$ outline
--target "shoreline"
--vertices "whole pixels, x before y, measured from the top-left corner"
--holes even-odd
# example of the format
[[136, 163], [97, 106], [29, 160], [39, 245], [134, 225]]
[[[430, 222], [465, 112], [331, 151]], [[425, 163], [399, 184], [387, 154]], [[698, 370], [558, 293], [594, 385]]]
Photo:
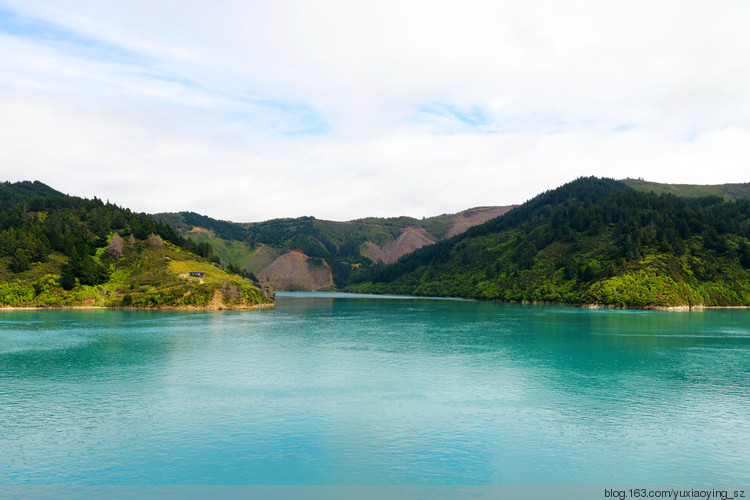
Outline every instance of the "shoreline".
[[725, 309], [749, 309], [750, 306], [741, 305], [723, 306], [688, 305], [674, 306], [622, 306], [602, 304], [571, 304], [580, 308], [593, 309], [618, 309], [641, 310], [649, 310], [673, 312], [699, 312], [708, 310]]
[[507, 303], [533, 305], [559, 305], [587, 309], [611, 309], [634, 310], [648, 310], [672, 312], [699, 312], [707, 310], [732, 309], [750, 309], [750, 305], [723, 305], [709, 306], [701, 304], [693, 305], [665, 306], [649, 305], [645, 306], [625, 305], [604, 304], [598, 303], [578, 303], [547, 301], [519, 300], [485, 299], [472, 297], [450, 296], [431, 296], [413, 295], [397, 293], [374, 293], [345, 290], [321, 290], [311, 291], [311, 293], [319, 292], [344, 293], [349, 293], [355, 295], [372, 295], [376, 296], [391, 295], [427, 299], [431, 298], [440, 299], [454, 299], [469, 300], [483, 302]]
[[0, 312], [7, 311], [19, 311], [58, 310], [122, 310], [145, 311], [190, 311], [195, 312], [218, 311], [254, 311], [258, 310], [271, 309], [275, 307], [274, 303], [262, 304], [219, 307], [209, 305], [204, 307], [198, 306], [169, 306], [147, 307], [119, 306], [76, 305], [70, 306], [0, 306]]
[[648, 310], [672, 312], [699, 312], [708, 310], [731, 309], [750, 309], [750, 305], [705, 305], [701, 304], [691, 305], [687, 304], [674, 306], [644, 305], [646, 306], [606, 304], [598, 303], [545, 301], [543, 300], [524, 300], [481, 298], [466, 296], [432, 296], [412, 295], [394, 292], [386, 293], [378, 293], [354, 291], [344, 289], [345, 293], [365, 295], [398, 295], [411, 296], [419, 298], [449, 298], [480, 301], [481, 302], [489, 302], [532, 305], [559, 305], [587, 309], [611, 309], [634, 310]]
[[[643, 306], [594, 303], [582, 303], [528, 300], [519, 300], [487, 299], [471, 297], [445, 296], [440, 296], [432, 297], [428, 296], [412, 295], [418, 298], [449, 298], [469, 300], [474, 300], [482, 302], [490, 302], [520, 304], [531, 305], [559, 305], [587, 309], [611, 309], [634, 310], [647, 310], [671, 312], [699, 312], [708, 310], [731, 309], [750, 309], [750, 305], [715, 305], [709, 306], [701, 304], [691, 305], [666, 306], [650, 305]], [[349, 291], [348, 293], [364, 295], [408, 295], [398, 293], [384, 294], [360, 292], [353, 292]]]
[[[125, 306], [85, 305], [68, 305], [64, 306], [52, 305], [22, 306], [0, 306], [0, 311], [45, 310], [84, 310], [89, 309], [93, 310], [102, 309], [125, 310], [162, 311], [192, 311], [196, 312], [215, 311], [254, 311], [274, 308], [276, 303], [265, 303], [249, 305], [223, 306], [213, 301], [205, 306], [186, 305], [182, 306], [165, 306], [147, 307]], [[466, 297], [433, 297], [437, 298], [451, 298], [503, 303], [513, 303], [531, 305], [560, 305], [585, 309], [610, 309], [633, 310], [646, 310], [672, 312], [700, 312], [710, 310], [733, 309], [750, 309], [750, 305], [725, 305], [707, 306], [702, 304], [694, 305], [665, 306], [651, 305], [642, 306], [593, 303], [572, 303], [548, 301], [513, 300], [481, 299]], [[346, 292], [361, 295], [369, 295], [359, 292]], [[431, 298], [420, 296], [414, 296], [422, 298]], [[372, 294], [376, 295], [389, 295], [387, 294]]]
[[600, 304], [602, 303], [571, 303], [557, 302], [535, 301], [506, 301], [510, 303], [517, 303], [537, 305], [563, 305], [585, 309], [611, 309], [634, 310], [647, 310], [671, 312], [698, 312], [717, 309], [750, 309], [750, 305], [735, 305], [713, 306], [707, 306], [702, 304], [694, 305], [663, 306], [653, 305], [640, 306], [630, 305]]

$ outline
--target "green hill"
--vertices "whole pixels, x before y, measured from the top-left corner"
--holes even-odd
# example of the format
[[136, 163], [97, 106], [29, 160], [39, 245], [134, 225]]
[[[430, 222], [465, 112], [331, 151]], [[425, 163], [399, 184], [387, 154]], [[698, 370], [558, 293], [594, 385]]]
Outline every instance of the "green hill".
[[22, 181], [16, 183], [4, 182], [0, 184], [0, 203], [7, 205], [16, 203], [22, 200], [35, 197], [63, 196], [63, 193], [55, 190], [45, 184], [38, 181]]
[[714, 196], [722, 198], [728, 201], [738, 199], [743, 199], [750, 198], [750, 183], [711, 185], [667, 184], [646, 181], [639, 179], [626, 179], [621, 182], [635, 190], [643, 192], [652, 192], [656, 194], [672, 194], [681, 197], [690, 197], [695, 198], [699, 197]]
[[350, 287], [351, 291], [522, 301], [543, 301], [628, 307], [650, 307], [750, 305], [750, 199], [727, 201], [720, 197], [683, 198], [670, 194], [636, 191], [623, 182], [608, 179], [582, 178], [540, 195], [502, 217], [472, 228], [460, 235], [417, 251], [394, 264], [375, 271], [362, 283]]
[[[168, 225], [143, 214], [135, 213], [97, 199], [89, 200], [64, 195], [40, 182], [0, 183], [0, 306], [31, 307], [57, 306], [164, 307], [204, 308], [251, 307], [272, 302], [262, 296], [259, 290], [240, 277], [229, 273], [209, 261], [211, 249], [179, 235]], [[203, 272], [202, 278], [191, 277], [190, 272]]]

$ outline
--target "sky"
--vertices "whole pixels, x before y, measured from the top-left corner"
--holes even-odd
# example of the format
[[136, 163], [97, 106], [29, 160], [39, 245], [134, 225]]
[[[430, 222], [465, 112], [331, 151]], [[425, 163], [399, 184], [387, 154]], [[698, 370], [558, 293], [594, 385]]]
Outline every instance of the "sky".
[[644, 178], [656, 182], [706, 184], [750, 182], [750, 1], [647, 0], [410, 0], [228, 0], [213, 2], [191, 0], [0, 0], [0, 181], [38, 180], [70, 195], [107, 200], [139, 212], [193, 211], [224, 220], [253, 221], [308, 215], [335, 221], [371, 216], [433, 216], [474, 207], [520, 203], [581, 176]]

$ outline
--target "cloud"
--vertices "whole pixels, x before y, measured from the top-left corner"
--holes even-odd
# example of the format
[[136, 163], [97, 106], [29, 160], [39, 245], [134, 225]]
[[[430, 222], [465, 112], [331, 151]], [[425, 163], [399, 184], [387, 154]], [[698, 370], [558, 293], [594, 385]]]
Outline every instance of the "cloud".
[[28, 2], [0, 1], [0, 134], [2, 171], [8, 179], [36, 178], [72, 194], [101, 197], [142, 211], [192, 210], [236, 221], [305, 214], [342, 220], [370, 215], [432, 215], [480, 205], [517, 203], [581, 175], [640, 177], [663, 182], [721, 183], [746, 181], [750, 106], [750, 40], [742, 21], [750, 8], [745, 2], [635, 2], [555, 1], [376, 2], [283, 0], [272, 2], [84, 2], [77, 0]]

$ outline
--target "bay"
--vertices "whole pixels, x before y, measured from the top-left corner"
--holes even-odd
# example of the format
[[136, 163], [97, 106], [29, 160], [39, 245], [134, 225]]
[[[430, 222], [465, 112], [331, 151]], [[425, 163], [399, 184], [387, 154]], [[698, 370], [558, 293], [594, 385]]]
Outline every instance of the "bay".
[[658, 484], [711, 485], [748, 483], [750, 460], [750, 310], [714, 310], [698, 312], [629, 311], [416, 298], [297, 293], [278, 294], [276, 310], [241, 312], [182, 312], [111, 310], [5, 311], [0, 315], [0, 484]]

